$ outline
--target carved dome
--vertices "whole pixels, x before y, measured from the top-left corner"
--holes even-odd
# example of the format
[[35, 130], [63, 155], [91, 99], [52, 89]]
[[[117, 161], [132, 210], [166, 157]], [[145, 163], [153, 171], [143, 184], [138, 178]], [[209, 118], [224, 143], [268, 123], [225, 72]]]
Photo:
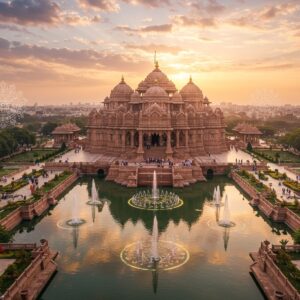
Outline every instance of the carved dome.
[[189, 82], [181, 89], [180, 94], [181, 94], [183, 99], [185, 100], [189, 100], [193, 101], [198, 100], [202, 101], [203, 99], [203, 94], [201, 90], [197, 85], [193, 83], [192, 79], [190, 78]]
[[140, 101], [141, 99], [141, 98], [140, 94], [136, 91], [131, 95], [131, 101]]
[[175, 92], [172, 97], [171, 100], [174, 101], [182, 102], [182, 96], [177, 92]]
[[123, 77], [122, 76], [121, 82], [113, 88], [110, 95], [110, 99], [130, 99], [131, 94], [133, 93], [133, 89], [125, 82]]
[[158, 64], [156, 62], [155, 69], [151, 72], [149, 73], [145, 79], [146, 80], [141, 81], [137, 89], [140, 92], [144, 93], [148, 88], [152, 86], [157, 85], [169, 92], [175, 92], [176, 88], [173, 82], [168, 79], [167, 75], [162, 72], [159, 68]]
[[153, 86], [149, 88], [148, 88], [146, 92], [143, 97], [146, 100], [151, 100], [155, 101], [160, 100], [168, 100], [169, 98], [168, 94], [167, 93], [164, 89], [159, 86]]

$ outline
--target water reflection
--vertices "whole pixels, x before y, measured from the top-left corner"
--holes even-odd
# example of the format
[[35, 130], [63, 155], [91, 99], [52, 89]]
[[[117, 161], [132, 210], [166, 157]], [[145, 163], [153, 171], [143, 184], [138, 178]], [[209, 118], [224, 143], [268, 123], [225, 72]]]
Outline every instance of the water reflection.
[[[157, 212], [159, 231], [161, 240], [171, 240], [184, 246], [190, 252], [190, 260], [178, 270], [145, 272], [131, 269], [120, 261], [120, 253], [125, 246], [136, 241], [146, 240], [151, 238], [153, 216], [151, 212], [137, 210], [128, 206], [127, 200], [139, 189], [128, 189], [100, 180], [96, 180], [97, 189], [103, 205], [93, 207], [85, 203], [91, 198], [92, 178], [83, 178], [67, 191], [52, 211], [19, 227], [14, 237], [15, 242], [37, 242], [42, 238], [46, 238], [52, 247], [60, 252], [57, 260], [59, 271], [43, 295], [43, 299], [82, 299], [84, 294], [90, 299], [112, 299], [133, 299], [158, 300], [171, 298], [175, 300], [188, 298], [192, 300], [197, 299], [264, 299], [249, 274], [250, 259], [248, 253], [256, 250], [262, 240], [268, 239], [272, 242], [278, 242], [283, 238], [291, 239], [289, 233], [284, 225], [273, 223], [250, 206], [247, 199], [243, 199], [243, 195], [227, 178], [217, 178], [212, 181], [198, 184], [182, 189], [173, 189], [185, 202], [182, 207], [172, 211]], [[219, 216], [222, 212], [223, 207], [217, 208], [207, 204], [211, 201], [215, 185], [220, 185], [222, 195], [227, 194], [230, 199], [231, 218], [237, 225], [232, 228], [218, 227]], [[73, 193], [78, 194], [80, 217], [88, 221], [82, 227], [68, 231], [58, 227], [56, 223], [70, 218]], [[208, 227], [209, 222], [214, 225]]]

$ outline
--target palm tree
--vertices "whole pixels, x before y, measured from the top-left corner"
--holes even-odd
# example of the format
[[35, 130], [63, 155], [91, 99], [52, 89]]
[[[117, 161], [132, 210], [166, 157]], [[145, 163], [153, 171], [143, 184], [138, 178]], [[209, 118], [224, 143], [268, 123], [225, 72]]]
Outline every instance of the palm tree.
[[280, 242], [282, 250], [285, 250], [286, 246], [289, 241], [287, 239], [284, 239], [280, 240]]

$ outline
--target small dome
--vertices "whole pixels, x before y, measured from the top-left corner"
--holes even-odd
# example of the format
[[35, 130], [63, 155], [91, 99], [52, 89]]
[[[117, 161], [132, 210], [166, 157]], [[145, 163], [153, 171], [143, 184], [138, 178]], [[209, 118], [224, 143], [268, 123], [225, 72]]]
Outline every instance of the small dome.
[[153, 86], [149, 88], [148, 88], [143, 98], [147, 100], [147, 99], [152, 100], [168, 100], [169, 98], [169, 97], [165, 90], [162, 88], [158, 86]]
[[190, 100], [188, 99], [195, 100], [203, 100], [203, 94], [201, 90], [197, 85], [193, 83], [192, 79], [190, 77], [190, 81], [181, 89], [180, 94], [181, 94], [183, 99], [186, 100]]
[[177, 101], [181, 102], [182, 100], [182, 99], [181, 95], [177, 92], [175, 92], [172, 97], [171, 100], [173, 101]]
[[140, 94], [136, 91], [131, 95], [131, 101], [140, 101], [141, 99], [141, 98]]
[[127, 98], [128, 98], [128, 100], [133, 92], [133, 90], [129, 85], [128, 86], [124, 80], [123, 75], [121, 81], [118, 85], [115, 86], [111, 92], [110, 96], [111, 100], [113, 98]]

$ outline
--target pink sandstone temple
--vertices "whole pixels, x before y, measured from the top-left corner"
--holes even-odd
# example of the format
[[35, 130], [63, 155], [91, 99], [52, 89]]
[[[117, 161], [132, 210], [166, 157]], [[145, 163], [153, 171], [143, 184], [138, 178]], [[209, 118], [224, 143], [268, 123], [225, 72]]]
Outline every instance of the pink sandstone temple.
[[220, 153], [227, 150], [225, 139], [225, 125], [222, 111], [218, 108], [214, 110], [210, 107], [210, 101], [203, 94], [200, 88], [191, 79], [179, 92], [171, 80], [161, 71], [156, 61], [155, 67], [139, 85], [135, 91], [127, 84], [122, 76], [121, 82], [112, 89], [110, 96], [105, 98], [103, 107], [91, 111], [87, 127], [88, 133], [86, 144], [86, 151], [105, 154], [125, 159], [139, 161], [149, 158], [174, 159], [190, 159], [194, 157]]

